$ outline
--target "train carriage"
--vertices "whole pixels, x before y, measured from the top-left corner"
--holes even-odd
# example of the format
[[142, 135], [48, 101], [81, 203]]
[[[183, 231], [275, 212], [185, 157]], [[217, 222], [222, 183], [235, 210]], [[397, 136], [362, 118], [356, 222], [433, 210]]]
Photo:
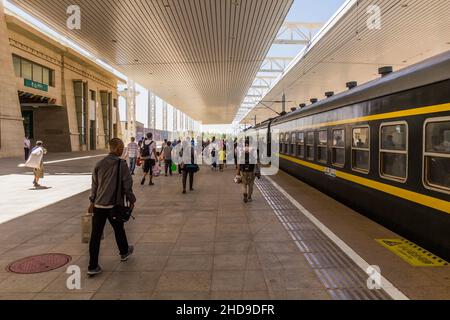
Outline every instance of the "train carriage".
[[281, 169], [304, 181], [406, 238], [415, 242], [450, 261], [450, 51], [418, 64], [328, 98], [305, 108], [263, 123], [250, 130], [269, 139], [272, 134], [278, 136]]

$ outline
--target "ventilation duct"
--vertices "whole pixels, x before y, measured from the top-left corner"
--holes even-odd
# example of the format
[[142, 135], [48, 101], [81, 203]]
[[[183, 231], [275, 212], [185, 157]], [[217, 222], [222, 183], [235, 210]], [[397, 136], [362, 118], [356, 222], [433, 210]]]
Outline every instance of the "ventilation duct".
[[348, 82], [346, 85], [346, 87], [350, 90], [356, 87], [357, 87], [358, 83], [355, 81], [350, 81], [352, 82]]
[[387, 67], [383, 67], [379, 68], [378, 73], [383, 77], [384, 77], [392, 73], [393, 71], [393, 67], [391, 66], [385, 66]]

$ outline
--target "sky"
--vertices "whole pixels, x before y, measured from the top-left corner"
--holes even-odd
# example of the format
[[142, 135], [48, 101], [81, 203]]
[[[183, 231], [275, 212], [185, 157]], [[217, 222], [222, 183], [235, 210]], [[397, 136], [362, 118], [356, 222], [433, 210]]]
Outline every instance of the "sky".
[[[293, 5], [285, 21], [292, 22], [325, 23], [332, 17], [345, 2], [347, 0], [295, 0]], [[269, 56], [294, 57], [298, 54], [303, 47], [293, 45], [289, 46], [273, 45], [269, 52]]]

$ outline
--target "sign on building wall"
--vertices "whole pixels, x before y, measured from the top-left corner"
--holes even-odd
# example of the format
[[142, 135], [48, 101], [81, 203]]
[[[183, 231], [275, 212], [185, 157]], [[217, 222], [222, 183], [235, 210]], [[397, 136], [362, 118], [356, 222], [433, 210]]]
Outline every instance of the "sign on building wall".
[[43, 91], [48, 92], [48, 85], [33, 81], [28, 79], [24, 79], [24, 86], [39, 90]]

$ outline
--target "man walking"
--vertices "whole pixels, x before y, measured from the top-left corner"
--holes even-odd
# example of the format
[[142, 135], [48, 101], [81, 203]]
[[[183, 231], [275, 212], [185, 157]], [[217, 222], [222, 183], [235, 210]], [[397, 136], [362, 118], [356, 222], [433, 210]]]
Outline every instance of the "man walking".
[[25, 167], [32, 168], [33, 170], [34, 178], [33, 183], [34, 187], [39, 188], [42, 186], [39, 183], [40, 179], [44, 179], [44, 163], [43, 159], [45, 154], [47, 154], [47, 150], [43, 147], [43, 142], [41, 141], [37, 141], [35, 146], [31, 152], [26, 163], [25, 162]]
[[246, 203], [252, 201], [253, 190], [254, 188], [255, 178], [261, 179], [261, 175], [259, 166], [257, 163], [257, 154], [255, 150], [251, 149], [249, 144], [249, 140], [245, 140], [245, 145], [242, 156], [243, 163], [240, 164], [238, 168], [237, 175], [242, 177], [242, 183], [244, 202]]
[[124, 197], [130, 204], [130, 208], [133, 209], [136, 201], [132, 188], [133, 182], [129, 169], [126, 162], [120, 159], [124, 149], [124, 144], [121, 139], [111, 139], [109, 143], [110, 154], [105, 158], [96, 164], [92, 177], [92, 188], [90, 200], [91, 204], [88, 210], [89, 213], [93, 213], [91, 238], [89, 247], [90, 259], [88, 271], [88, 276], [93, 276], [101, 273], [102, 269], [99, 264], [99, 256], [101, 240], [107, 219], [113, 227], [118, 248], [120, 252], [121, 261], [125, 263], [134, 251], [134, 246], [129, 246], [126, 235], [123, 222], [112, 219], [113, 210], [116, 205], [124, 206]]
[[172, 144], [169, 140], [163, 150], [163, 154], [165, 165], [165, 174], [166, 178], [168, 175], [168, 171], [170, 174], [171, 177], [172, 175], [172, 151], [173, 149], [171, 145]]
[[129, 168], [131, 175], [134, 175], [135, 173], [136, 166], [138, 155], [138, 151], [139, 147], [137, 143], [135, 141], [137, 140], [133, 137], [132, 137], [130, 142], [127, 147], [127, 150], [129, 162]]
[[141, 157], [144, 162], [144, 176], [141, 182], [141, 186], [145, 184], [146, 178], [150, 174], [150, 180], [149, 185], [154, 185], [153, 180], [153, 167], [155, 166], [157, 157], [156, 152], [156, 142], [153, 141], [153, 133], [147, 133], [147, 137], [143, 143], [141, 150]]

